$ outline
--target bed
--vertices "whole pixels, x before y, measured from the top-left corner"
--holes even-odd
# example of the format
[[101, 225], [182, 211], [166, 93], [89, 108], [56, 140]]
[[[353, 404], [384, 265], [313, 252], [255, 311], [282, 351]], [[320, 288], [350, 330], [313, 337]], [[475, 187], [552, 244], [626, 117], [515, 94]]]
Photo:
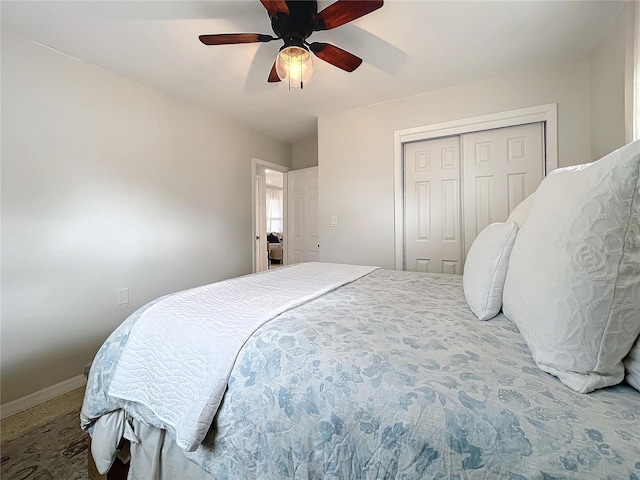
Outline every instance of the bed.
[[[505, 309], [513, 319], [501, 312], [484, 322], [471, 308], [464, 276], [407, 272], [370, 268], [301, 301], [283, 302], [283, 307], [249, 333], [230, 363], [224, 394], [201, 438], [186, 444], [176, 425], [152, 406], [111, 395], [119, 367], [141, 319], [173, 295], [157, 300], [139, 309], [112, 333], [94, 358], [81, 415], [82, 425], [99, 441], [93, 456], [107, 469], [122, 438], [130, 440], [131, 458], [130, 479], [469, 479], [626, 479], [640, 479], [640, 392], [621, 379], [632, 379], [633, 352], [640, 352], [640, 303], [636, 303], [640, 274], [633, 242], [617, 265], [632, 262], [626, 285], [632, 293], [624, 308], [625, 327], [636, 336], [625, 341], [618, 363], [626, 356], [627, 370], [603, 376], [615, 386], [596, 386], [587, 396], [560, 373], [547, 373], [553, 364], [531, 338], [540, 333], [520, 318], [519, 310], [529, 300], [520, 292], [515, 306], [507, 297], [519, 288], [506, 266], [492, 265], [492, 282], [500, 268], [504, 269]], [[304, 263], [242, 278], [284, 286], [290, 276], [299, 284], [300, 274], [319, 279], [318, 268], [327, 273], [346, 266]], [[633, 234], [640, 214], [637, 199], [639, 143], [631, 151], [637, 175], [630, 180], [635, 192], [625, 205], [632, 207], [625, 232]], [[507, 238], [526, 238], [535, 228], [537, 206], [545, 203], [536, 198], [518, 234], [512, 222]], [[515, 243], [511, 256], [516, 270], [527, 256]], [[172, 381], [178, 391], [182, 382], [199, 384], [203, 379], [184, 376]], [[542, 287], [532, 272], [531, 291]], [[487, 257], [485, 247], [477, 247], [474, 256]], [[161, 376], [172, 375], [173, 364]], [[164, 387], [152, 395], [162, 396]]]

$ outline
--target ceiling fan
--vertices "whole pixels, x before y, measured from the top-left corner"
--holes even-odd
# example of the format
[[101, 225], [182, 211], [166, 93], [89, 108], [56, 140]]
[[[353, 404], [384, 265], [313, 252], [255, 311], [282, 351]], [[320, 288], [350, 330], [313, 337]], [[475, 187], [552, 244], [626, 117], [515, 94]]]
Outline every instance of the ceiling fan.
[[268, 82], [288, 81], [289, 88], [296, 87], [302, 88], [313, 74], [313, 63], [311, 59], [310, 51], [323, 60], [348, 72], [354, 71], [362, 63], [362, 59], [334, 45], [322, 42], [307, 43], [307, 39], [313, 32], [333, 29], [374, 11], [383, 6], [383, 0], [338, 0], [318, 13], [316, 0], [260, 0], [268, 13], [275, 36], [254, 33], [232, 34], [208, 34], [199, 36], [200, 41], [206, 45], [216, 45], [263, 42], [269, 42], [275, 40], [283, 40], [283, 44], [268, 76]]

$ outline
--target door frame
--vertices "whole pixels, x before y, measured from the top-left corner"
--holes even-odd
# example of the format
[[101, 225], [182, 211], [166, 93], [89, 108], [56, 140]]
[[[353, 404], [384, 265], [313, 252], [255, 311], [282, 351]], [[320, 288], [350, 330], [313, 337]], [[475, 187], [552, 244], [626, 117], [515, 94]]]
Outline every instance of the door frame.
[[[288, 167], [255, 158], [251, 158], [251, 183], [252, 197], [251, 202], [252, 206], [251, 227], [251, 254], [252, 272], [256, 273], [256, 256], [255, 251], [256, 229], [256, 200], [257, 196], [255, 179], [257, 174], [257, 166], [261, 166], [265, 168], [283, 173], [283, 199], [286, 199], [288, 190], [287, 179], [286, 173], [291, 169]], [[286, 202], [283, 200], [283, 243], [287, 245], [287, 219], [288, 215]], [[283, 248], [283, 265], [287, 264], [288, 257], [285, 248]]]
[[[267, 251], [267, 239], [265, 235], [264, 238], [255, 239], [254, 249], [255, 255], [254, 273], [258, 271], [262, 271], [268, 269], [269, 265], [269, 261]], [[256, 174], [255, 179], [255, 185], [256, 193], [255, 206], [256, 212], [266, 211], [266, 182], [265, 175]], [[256, 233], [259, 231], [266, 231], [266, 215], [259, 219], [256, 215], [255, 222]], [[266, 263], [266, 268], [262, 268]], [[257, 198], [261, 196], [263, 198]]]
[[544, 175], [558, 168], [558, 132], [557, 103], [541, 105], [477, 116], [451, 121], [432, 124], [394, 131], [394, 190], [395, 270], [403, 270], [404, 241], [404, 144], [414, 142], [480, 131], [541, 122], [543, 126], [543, 132], [545, 151]]

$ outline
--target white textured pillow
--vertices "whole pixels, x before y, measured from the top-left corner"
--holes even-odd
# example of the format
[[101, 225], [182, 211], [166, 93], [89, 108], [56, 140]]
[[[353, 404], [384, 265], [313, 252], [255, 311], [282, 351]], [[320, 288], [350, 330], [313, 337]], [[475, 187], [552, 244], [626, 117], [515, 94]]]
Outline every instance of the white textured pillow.
[[474, 241], [469, 251], [465, 262], [463, 278], [464, 293], [468, 304], [475, 316], [481, 320], [487, 320], [496, 316], [502, 307], [503, 289], [512, 248], [519, 228], [515, 222], [510, 223], [493, 223], [484, 228]]
[[532, 202], [535, 194], [534, 192], [520, 202], [513, 210], [507, 219], [507, 223], [514, 222], [521, 228], [528, 215], [530, 208]]
[[[625, 380], [632, 386], [640, 392], [640, 338], [639, 336], [634, 345], [624, 361], [626, 372]], [[639, 311], [638, 315], [640, 315]]]
[[640, 140], [622, 148], [591, 164], [557, 170], [548, 175], [538, 188], [527, 219], [520, 230], [513, 249], [504, 289], [503, 312], [517, 325], [530, 348], [535, 361], [541, 369], [556, 376], [571, 389], [584, 393], [621, 382], [624, 376], [623, 360], [640, 332], [640, 197]]

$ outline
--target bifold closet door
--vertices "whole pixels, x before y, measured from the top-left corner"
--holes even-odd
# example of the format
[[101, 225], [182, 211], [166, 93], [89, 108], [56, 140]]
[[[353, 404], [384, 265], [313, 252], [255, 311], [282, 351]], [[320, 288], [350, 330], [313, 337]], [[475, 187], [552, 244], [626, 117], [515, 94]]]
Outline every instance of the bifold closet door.
[[463, 167], [463, 205], [465, 258], [474, 239], [487, 225], [497, 222], [504, 222], [512, 210], [525, 198], [535, 190], [544, 177], [544, 152], [543, 123], [529, 124], [465, 134], [461, 136]]
[[460, 191], [460, 137], [454, 136], [431, 140], [405, 144], [404, 149], [405, 245], [404, 270], [434, 273], [462, 273], [462, 250]]

